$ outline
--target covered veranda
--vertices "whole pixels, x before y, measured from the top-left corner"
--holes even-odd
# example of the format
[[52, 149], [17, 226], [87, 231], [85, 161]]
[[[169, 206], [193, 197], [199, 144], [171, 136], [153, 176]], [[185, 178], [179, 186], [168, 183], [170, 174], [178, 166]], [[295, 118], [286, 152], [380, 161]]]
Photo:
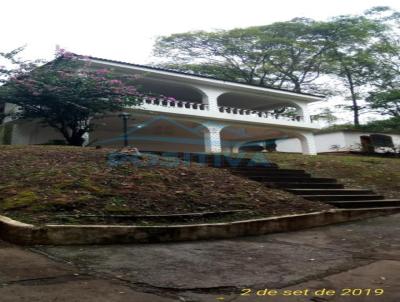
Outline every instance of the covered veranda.
[[[305, 154], [315, 154], [314, 139], [312, 132], [292, 129], [281, 127], [261, 125], [252, 125], [244, 123], [222, 123], [218, 121], [189, 118], [185, 118], [169, 115], [153, 113], [140, 113], [131, 109], [128, 123], [128, 136], [129, 144], [143, 151], [189, 152], [226, 153], [238, 153], [241, 147], [251, 142], [275, 139], [281, 139], [294, 138], [299, 140], [302, 146], [302, 152]], [[122, 120], [116, 115], [112, 115], [98, 120], [93, 120], [94, 127], [94, 131], [90, 134], [89, 145], [96, 146], [96, 145], [114, 147], [124, 145], [123, 136], [124, 137]]]

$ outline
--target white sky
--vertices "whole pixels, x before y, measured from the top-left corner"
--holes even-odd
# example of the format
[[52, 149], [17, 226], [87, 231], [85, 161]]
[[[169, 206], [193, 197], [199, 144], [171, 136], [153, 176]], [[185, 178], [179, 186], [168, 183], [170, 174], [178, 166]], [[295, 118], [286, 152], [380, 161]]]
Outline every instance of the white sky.
[[284, 21], [296, 17], [308, 17], [319, 20], [341, 14], [356, 14], [374, 6], [389, 6], [400, 11], [400, 1], [396, 0], [243, 0], [121, 0], [107, 1], [103, 0], [4, 0], [0, 2], [0, 51], [7, 51], [26, 44], [25, 58], [34, 59], [52, 59], [56, 45], [76, 53], [142, 64], [152, 61], [151, 52], [154, 39], [158, 36], [194, 30], [226, 29], [268, 24], [277, 21]]

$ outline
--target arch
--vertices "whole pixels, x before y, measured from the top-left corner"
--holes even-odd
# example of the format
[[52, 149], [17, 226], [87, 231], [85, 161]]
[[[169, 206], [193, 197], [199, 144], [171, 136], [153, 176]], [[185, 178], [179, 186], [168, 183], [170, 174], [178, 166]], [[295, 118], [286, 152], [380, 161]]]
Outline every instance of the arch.
[[291, 132], [290, 135], [295, 138], [299, 139], [301, 147], [302, 153], [306, 155], [317, 155], [316, 146], [314, 135], [312, 132]]
[[[264, 142], [268, 141], [272, 142], [274, 139], [277, 146], [277, 151], [288, 152], [299, 152], [312, 155], [316, 154], [316, 147], [313, 133], [306, 131], [296, 131], [274, 127], [251, 126], [245, 125], [242, 126], [238, 125], [229, 125], [221, 131], [222, 148], [224, 152], [238, 152], [240, 147], [247, 143], [261, 144], [259, 145], [263, 147], [267, 146]], [[280, 151], [279, 146], [284, 146]]]
[[277, 118], [280, 116], [285, 116], [297, 120], [302, 120], [305, 115], [305, 107], [295, 101], [278, 99], [271, 97], [262, 96], [253, 94], [249, 94], [230, 92], [219, 94], [218, 99], [218, 107], [221, 112], [232, 112], [230, 111], [238, 112], [245, 115], [259, 112], [273, 118]]
[[[168, 116], [158, 115], [139, 114], [132, 111], [131, 119], [128, 122], [128, 137], [129, 145], [136, 147], [141, 151], [187, 152], [205, 152], [204, 136], [209, 130], [199, 122], [172, 118]], [[100, 145], [105, 146], [122, 147], [123, 141], [122, 120], [115, 115], [95, 121], [96, 126], [90, 137], [91, 140], [90, 145]]]
[[139, 78], [136, 82], [138, 86], [138, 90], [144, 93], [157, 95], [161, 95], [174, 98], [178, 100], [197, 103], [203, 103], [206, 95], [202, 90], [194, 86], [189, 84], [185, 84], [168, 80], [152, 78], [147, 78]]
[[244, 144], [259, 141], [260, 143], [268, 140], [285, 137], [288, 135], [284, 130], [277, 128], [269, 128], [261, 126], [235, 125], [229, 125], [221, 130], [222, 147], [225, 152], [230, 152], [234, 153], [238, 152], [240, 147]]

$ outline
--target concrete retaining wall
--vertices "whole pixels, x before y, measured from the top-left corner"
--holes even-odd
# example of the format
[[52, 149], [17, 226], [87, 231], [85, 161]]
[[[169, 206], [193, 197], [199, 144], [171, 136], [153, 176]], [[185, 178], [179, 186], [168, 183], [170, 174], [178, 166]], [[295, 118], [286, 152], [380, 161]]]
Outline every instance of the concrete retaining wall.
[[36, 226], [22, 223], [0, 215], [0, 238], [15, 243], [25, 245], [66, 245], [89, 244], [144, 243], [180, 241], [184, 241], [231, 238], [241, 236], [261, 235], [278, 232], [295, 231], [307, 228], [391, 214], [400, 212], [399, 208], [373, 209], [338, 209], [322, 212], [318, 212], [296, 215], [292, 215], [250, 220], [225, 223], [186, 225], [154, 226], [76, 225], [52, 225]]

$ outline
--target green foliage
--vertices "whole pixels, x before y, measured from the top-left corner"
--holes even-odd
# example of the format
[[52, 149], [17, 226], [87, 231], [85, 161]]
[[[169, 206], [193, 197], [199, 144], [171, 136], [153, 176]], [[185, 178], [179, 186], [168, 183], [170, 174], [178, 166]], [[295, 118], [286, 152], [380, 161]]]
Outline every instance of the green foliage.
[[[298, 18], [285, 22], [277, 22], [269, 25], [210, 32], [201, 31], [182, 33], [159, 38], [156, 43], [154, 51], [156, 55], [168, 59], [161, 65], [173, 69], [264, 86], [289, 89], [298, 92], [323, 92], [332, 95], [342, 95], [351, 104], [343, 107], [354, 112], [354, 124], [359, 126], [359, 115], [367, 108], [363, 102], [371, 90], [378, 92], [398, 87], [400, 71], [399, 40], [398, 29], [400, 14], [387, 7], [381, 6], [367, 10], [363, 15], [339, 16], [326, 21], [318, 22], [310, 19]], [[327, 87], [326, 82], [322, 85], [316, 81], [322, 75], [329, 79], [338, 80], [341, 84], [331, 88]]]
[[361, 129], [369, 131], [380, 132], [391, 132], [400, 133], [400, 117], [394, 117], [389, 119], [370, 122], [365, 125], [361, 125]]
[[164, 66], [190, 72], [265, 86], [290, 89], [299, 92], [303, 90], [313, 91], [311, 84], [319, 75], [325, 46], [318, 34], [320, 23], [307, 19], [295, 19], [288, 22], [279, 22], [270, 25], [223, 31], [209, 32], [200, 31], [177, 34], [159, 38], [155, 46], [154, 52], [157, 56], [168, 57], [173, 64], [167, 62]]
[[0, 52], [0, 84], [1, 84], [7, 81], [9, 77], [17, 76], [23, 73], [28, 72], [32, 70], [37, 67], [39, 63], [43, 63], [43, 60], [38, 60], [32, 61], [20, 59], [19, 55], [24, 51], [25, 47], [23, 46], [7, 52]]
[[352, 110], [354, 115], [354, 125], [360, 125], [359, 118], [360, 112], [363, 108], [358, 102], [365, 98], [365, 93], [366, 87], [375, 81], [379, 76], [377, 71], [378, 61], [376, 58], [386, 51], [386, 46], [388, 43], [387, 36], [389, 28], [381, 19], [371, 18], [372, 10], [367, 15], [357, 16], [343, 16], [337, 17], [325, 24], [325, 34], [329, 44], [328, 50], [325, 57], [328, 64], [325, 72], [334, 75], [341, 81], [348, 92], [344, 95], [351, 102], [351, 106], [345, 106], [345, 108]]
[[315, 121], [325, 121], [330, 125], [331, 125], [337, 121], [338, 119], [334, 114], [332, 110], [328, 108], [325, 108], [319, 113], [315, 115], [311, 116], [312, 120]]
[[368, 104], [370, 108], [375, 110], [385, 115], [389, 115], [395, 117], [400, 117], [400, 89], [394, 89], [375, 93], [373, 91], [367, 99]]
[[375, 132], [386, 133], [400, 133], [400, 117], [394, 117], [389, 119], [383, 120], [372, 121], [364, 125], [359, 125], [357, 126], [350, 124], [335, 125], [322, 129], [321, 132], [348, 130], [361, 131]]
[[35, 203], [39, 200], [39, 197], [35, 192], [27, 190], [28, 191], [24, 191], [20, 192], [16, 195], [15, 196], [6, 198], [1, 204], [0, 208], [3, 210], [11, 210], [23, 208], [27, 207]]
[[19, 106], [20, 110], [13, 114], [13, 118], [32, 119], [38, 119], [44, 123], [58, 130], [70, 145], [82, 145], [83, 141], [82, 135], [91, 130], [90, 119], [111, 112], [121, 111], [125, 108], [139, 103], [139, 95], [133, 83], [135, 78], [128, 76], [118, 76], [109, 70], [94, 70], [80, 57], [65, 53], [51, 63], [36, 69], [30, 73], [11, 78], [0, 90], [0, 100]]

